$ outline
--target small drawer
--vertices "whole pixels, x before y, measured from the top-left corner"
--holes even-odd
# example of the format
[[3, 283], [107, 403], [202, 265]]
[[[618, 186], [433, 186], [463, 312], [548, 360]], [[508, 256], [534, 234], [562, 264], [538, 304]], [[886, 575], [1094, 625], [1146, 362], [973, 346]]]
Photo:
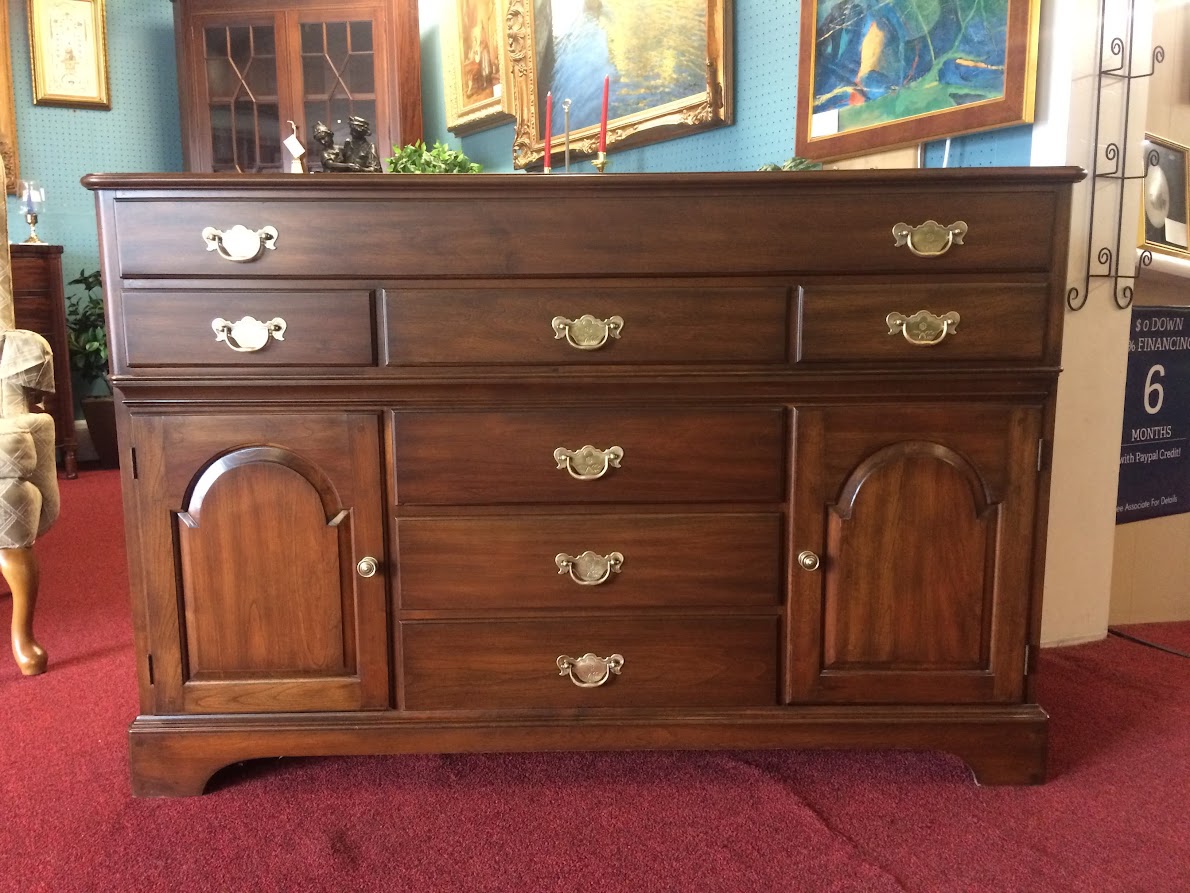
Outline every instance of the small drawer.
[[[936, 284], [890, 280], [883, 283], [855, 285], [813, 284], [800, 289], [800, 314], [799, 363], [833, 362], [910, 363], [965, 362], [970, 361], [1034, 363], [1050, 358], [1050, 344], [1058, 344], [1049, 327], [1052, 314], [1047, 286], [1039, 284]], [[923, 310], [928, 316], [914, 317]]]
[[[372, 293], [367, 291], [321, 292], [263, 291], [127, 291], [122, 294], [126, 354], [128, 367], [211, 366], [266, 366], [277, 367], [366, 366], [376, 364]], [[219, 319], [232, 325], [247, 317], [266, 324], [276, 320], [275, 331], [261, 336], [264, 342], [256, 349], [225, 334], [221, 340], [213, 324]]]
[[[401, 622], [402, 706], [407, 710], [580, 708], [589, 707], [723, 707], [772, 706], [777, 702], [778, 652], [778, 617], [722, 615], [694, 617], [567, 619], [501, 621]], [[586, 674], [582, 671], [594, 662], [572, 669], [569, 676], [559, 665], [559, 658], [581, 659], [588, 654], [604, 659], [620, 655], [619, 672]], [[590, 687], [581, 687], [571, 680], [586, 681]]]
[[567, 283], [528, 283], [480, 288], [402, 288], [387, 290], [389, 365], [531, 364], [566, 365], [653, 364], [786, 364], [791, 340], [790, 286], [783, 284], [761, 286], [695, 285], [632, 282], [616, 286]]
[[783, 408], [744, 410], [592, 410], [580, 406], [551, 412], [396, 412], [393, 422], [398, 503], [407, 504], [634, 503], [777, 502], [784, 494], [785, 417]]
[[525, 516], [510, 518], [402, 518], [397, 521], [400, 608], [411, 610], [460, 610], [715, 606], [773, 606], [781, 602], [781, 515], [774, 514], [699, 514], [671, 515]]

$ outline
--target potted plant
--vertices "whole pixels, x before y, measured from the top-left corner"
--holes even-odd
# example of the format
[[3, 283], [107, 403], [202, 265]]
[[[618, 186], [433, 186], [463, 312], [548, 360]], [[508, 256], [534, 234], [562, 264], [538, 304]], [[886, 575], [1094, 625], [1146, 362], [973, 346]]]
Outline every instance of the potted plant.
[[66, 298], [67, 345], [72, 373], [77, 378], [79, 385], [75, 392], [81, 395], [80, 404], [90, 437], [97, 453], [101, 467], [112, 468], [119, 466], [114, 413], [114, 402], [109, 377], [108, 352], [100, 270], [88, 273], [85, 269], [67, 285], [80, 287]]

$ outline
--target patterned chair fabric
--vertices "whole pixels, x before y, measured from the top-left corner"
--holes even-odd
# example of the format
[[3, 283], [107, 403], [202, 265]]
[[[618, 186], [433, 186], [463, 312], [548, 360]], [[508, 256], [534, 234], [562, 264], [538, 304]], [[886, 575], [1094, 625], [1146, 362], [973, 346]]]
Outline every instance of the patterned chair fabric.
[[[56, 520], [60, 508], [55, 459], [55, 426], [50, 414], [28, 411], [31, 395], [54, 390], [52, 352], [46, 340], [37, 333], [15, 329], [15, 321], [6, 215], [0, 215], [0, 394], [0, 549], [28, 547]], [[0, 182], [4, 182], [3, 161], [0, 157]]]

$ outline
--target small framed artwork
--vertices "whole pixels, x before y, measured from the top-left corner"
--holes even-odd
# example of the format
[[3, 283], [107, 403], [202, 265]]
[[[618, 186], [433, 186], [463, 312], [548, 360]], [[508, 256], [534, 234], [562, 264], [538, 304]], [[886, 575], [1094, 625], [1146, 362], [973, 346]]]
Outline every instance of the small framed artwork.
[[448, 0], [443, 6], [444, 13], [441, 25], [441, 41], [447, 129], [458, 137], [513, 120], [513, 98], [507, 82], [509, 68], [507, 50], [505, 13], [507, 0]]
[[664, 4], [632, 0], [508, 0], [508, 44], [514, 84], [516, 125], [512, 161], [518, 170], [544, 163], [547, 95], [553, 94], [549, 129], [554, 157], [563, 151], [568, 110], [571, 152], [586, 158], [598, 152], [606, 107], [605, 150], [628, 148], [690, 134], [731, 123], [731, 0], [670, 0]]
[[1147, 133], [1144, 144], [1145, 171], [1142, 207], [1141, 247], [1181, 257], [1190, 257], [1190, 247], [1187, 230], [1190, 195], [1188, 191], [1190, 151], [1187, 147]]
[[29, 24], [34, 104], [110, 110], [108, 65], [105, 29], [105, 0], [28, 0]]
[[796, 154], [814, 160], [848, 157], [986, 129], [1031, 122], [1034, 114], [1040, 0], [897, 0], [885, 3], [856, 3], [849, 0], [802, 0], [796, 133]]

